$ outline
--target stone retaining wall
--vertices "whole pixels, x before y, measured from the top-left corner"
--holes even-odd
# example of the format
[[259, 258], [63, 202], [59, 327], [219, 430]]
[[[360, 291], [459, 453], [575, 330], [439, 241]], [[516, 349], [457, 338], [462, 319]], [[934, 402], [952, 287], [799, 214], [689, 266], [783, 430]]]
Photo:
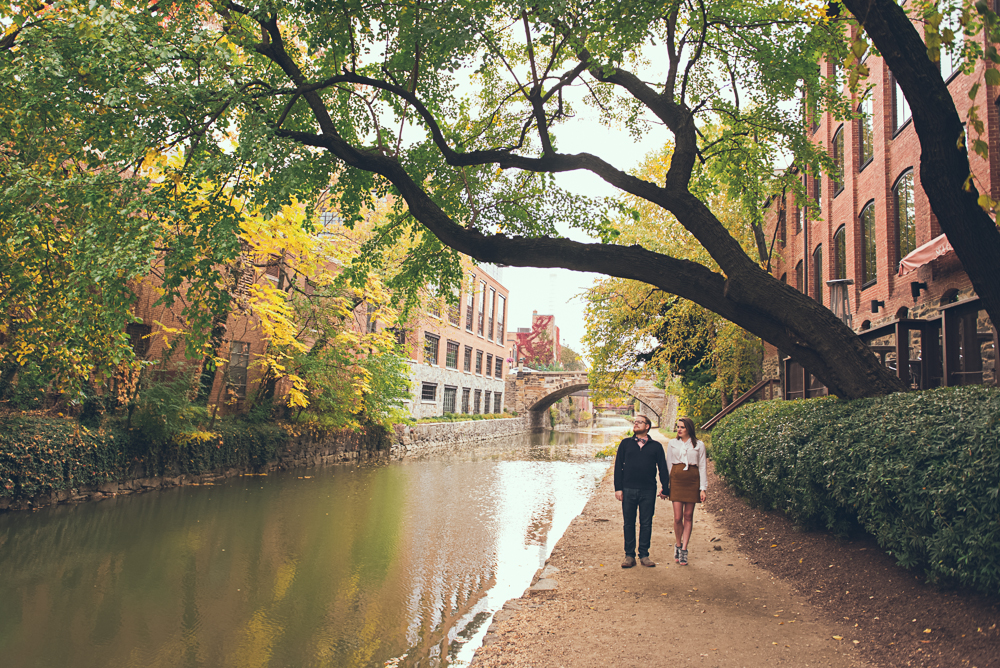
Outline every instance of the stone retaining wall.
[[442, 447], [452, 443], [484, 440], [528, 432], [530, 429], [527, 415], [514, 418], [503, 418], [487, 420], [473, 420], [460, 422], [426, 423], [411, 425], [396, 425], [393, 449], [393, 456], [404, 456]]
[[[350, 461], [366, 457], [388, 457], [394, 459], [448, 447], [457, 442], [480, 441], [529, 431], [526, 417], [486, 420], [474, 420], [461, 422], [408, 425], [395, 425], [392, 444], [388, 452], [369, 451], [362, 447], [362, 436], [349, 432], [335, 432], [321, 438], [305, 435], [289, 439], [288, 443], [276, 453], [276, 458], [261, 469], [260, 473]], [[59, 491], [27, 499], [0, 498], [0, 511], [34, 509], [53, 504], [71, 504], [98, 500], [176, 486], [211, 484], [216, 481], [250, 473], [244, 469], [233, 468], [196, 475], [146, 476], [140, 468], [132, 479]]]

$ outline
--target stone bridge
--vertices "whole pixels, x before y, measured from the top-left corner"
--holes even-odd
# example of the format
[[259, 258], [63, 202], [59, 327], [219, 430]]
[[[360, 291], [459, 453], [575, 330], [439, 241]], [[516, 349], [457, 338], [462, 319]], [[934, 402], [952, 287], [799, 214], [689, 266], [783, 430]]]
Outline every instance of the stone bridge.
[[[548, 423], [543, 420], [546, 411], [552, 404], [566, 396], [589, 388], [589, 380], [586, 372], [541, 372], [517, 370], [507, 375], [505, 391], [506, 395], [504, 403], [507, 410], [515, 411], [520, 414], [529, 413], [531, 428], [542, 428]], [[665, 415], [666, 412], [676, 412], [676, 402], [668, 402], [665, 391], [655, 387], [652, 381], [639, 380], [631, 388], [622, 388], [622, 391], [638, 400], [643, 413], [649, 415], [655, 427], [673, 421], [675, 415]]]

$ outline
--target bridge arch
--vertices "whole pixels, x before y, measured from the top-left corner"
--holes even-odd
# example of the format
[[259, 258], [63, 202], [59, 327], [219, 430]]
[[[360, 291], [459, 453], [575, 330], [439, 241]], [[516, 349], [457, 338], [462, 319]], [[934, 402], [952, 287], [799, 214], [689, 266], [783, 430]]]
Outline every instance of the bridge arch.
[[[507, 395], [505, 403], [509, 409], [529, 414], [532, 426], [540, 428], [546, 423], [543, 419], [544, 412], [557, 401], [576, 392], [589, 389], [589, 378], [585, 372], [536, 372], [518, 371], [508, 376], [506, 389]], [[622, 391], [639, 402], [642, 412], [650, 416], [657, 426], [674, 418], [668, 414], [675, 403], [667, 400], [664, 390], [655, 387], [651, 381], [640, 380], [631, 388]]]

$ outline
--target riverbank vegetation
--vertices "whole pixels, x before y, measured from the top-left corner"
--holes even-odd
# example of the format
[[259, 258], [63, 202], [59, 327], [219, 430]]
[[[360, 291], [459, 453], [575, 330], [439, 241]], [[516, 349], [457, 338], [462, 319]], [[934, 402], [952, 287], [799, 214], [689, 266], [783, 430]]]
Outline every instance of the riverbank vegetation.
[[1000, 478], [1000, 389], [972, 386], [893, 394], [885, 397], [843, 401], [832, 397], [802, 401], [768, 401], [743, 406], [713, 429], [713, 457], [717, 470], [734, 490], [763, 509], [780, 509], [801, 526], [846, 533], [859, 524], [903, 566], [922, 569], [929, 579], [952, 582], [984, 591], [1000, 593], [1000, 489], [996, 483]]
[[0, 497], [20, 499], [142, 477], [169, 475], [196, 474], [233, 468], [257, 470], [274, 460], [277, 451], [288, 439], [288, 431], [276, 424], [252, 424], [230, 419], [220, 421], [213, 432], [184, 439], [152, 440], [143, 438], [143, 431], [130, 431], [123, 421], [111, 421], [98, 427], [89, 428], [72, 419], [55, 417], [11, 415], [0, 419]]

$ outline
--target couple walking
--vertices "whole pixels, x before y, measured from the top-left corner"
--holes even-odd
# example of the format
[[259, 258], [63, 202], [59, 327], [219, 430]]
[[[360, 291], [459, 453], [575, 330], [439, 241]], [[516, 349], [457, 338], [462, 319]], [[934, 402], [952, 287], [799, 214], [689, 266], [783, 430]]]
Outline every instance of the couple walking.
[[676, 424], [677, 438], [669, 441], [665, 447], [649, 437], [651, 422], [645, 415], [637, 414], [634, 419], [633, 436], [623, 439], [618, 447], [614, 468], [615, 498], [621, 502], [624, 520], [624, 547], [626, 556], [621, 568], [630, 568], [636, 565], [636, 512], [639, 516], [638, 559], [643, 566], [652, 567], [656, 565], [649, 557], [653, 517], [657, 493], [656, 474], [658, 468], [661, 485], [660, 499], [671, 499], [674, 513], [675, 561], [681, 565], [688, 565], [688, 543], [691, 534], [695, 504], [705, 501], [707, 476], [705, 445], [696, 439], [693, 421], [686, 417], [678, 418]]

